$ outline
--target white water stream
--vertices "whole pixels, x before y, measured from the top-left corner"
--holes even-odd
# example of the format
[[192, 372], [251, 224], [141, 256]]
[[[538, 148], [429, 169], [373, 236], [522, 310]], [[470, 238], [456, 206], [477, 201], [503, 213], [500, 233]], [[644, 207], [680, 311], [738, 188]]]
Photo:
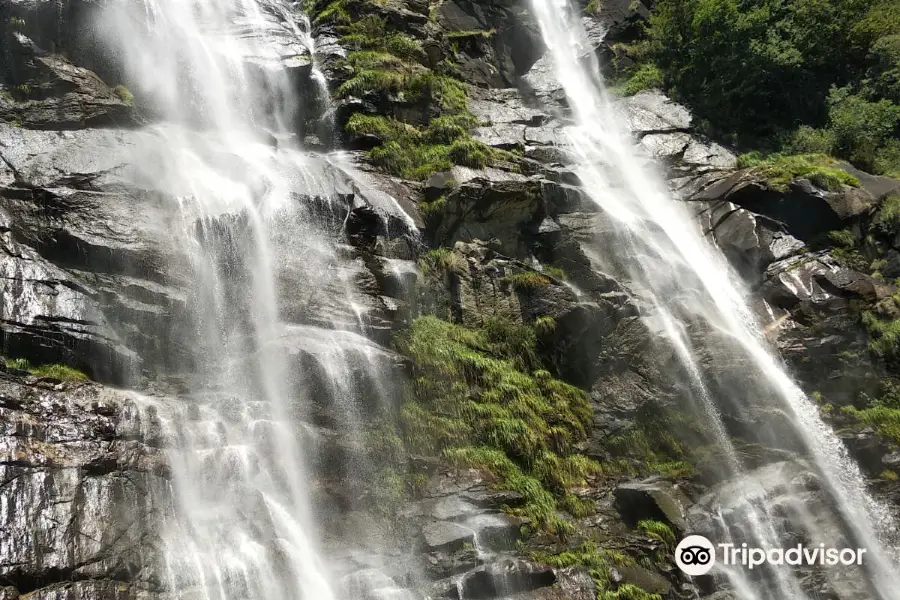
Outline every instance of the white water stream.
[[[824, 522], [844, 534], [833, 540], [855, 541], [868, 550], [866, 573], [861, 576], [870, 584], [871, 590], [840, 590], [858, 598], [900, 599], [900, 582], [894, 549], [884, 543], [898, 531], [887, 510], [868, 494], [859, 467], [767, 346], [761, 328], [747, 304], [747, 294], [718, 251], [703, 238], [699, 225], [667, 190], [661, 178], [640, 157], [628, 132], [623, 127], [621, 113], [605, 88], [578, 12], [567, 0], [531, 0], [553, 63], [555, 76], [566, 95], [574, 124], [566, 129], [584, 189], [615, 226], [618, 239], [613, 264], [626, 265], [619, 275], [640, 289], [655, 310], [648, 318], [677, 351], [697, 404], [714, 433], [725, 474], [743, 488], [738, 495], [747, 498], [731, 516], [727, 526], [752, 539], [735, 540], [765, 547], [784, 547], [784, 528], [771, 511], [772, 490], [790, 490], [788, 503], [803, 507], [802, 495], [795, 483], [770, 472], [764, 481], [744, 469], [726, 433], [720, 414], [721, 406], [738, 407], [761, 404], [784, 415], [792, 436], [803, 445], [830, 498], [829, 509], [794, 510], [791, 526], [816, 541]], [[741, 569], [726, 569], [734, 591], [744, 600], [793, 600], [806, 597], [796, 576], [787, 568], [776, 569], [749, 583]], [[698, 320], [701, 340], [715, 340], [716, 368], [726, 372], [713, 382], [696, 347]]]

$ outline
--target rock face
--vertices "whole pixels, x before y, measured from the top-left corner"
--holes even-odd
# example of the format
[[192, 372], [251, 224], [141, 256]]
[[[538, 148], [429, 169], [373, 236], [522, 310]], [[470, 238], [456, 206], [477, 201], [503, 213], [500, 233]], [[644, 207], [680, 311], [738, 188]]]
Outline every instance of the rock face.
[[[315, 222], [317, 228], [272, 242], [282, 256], [276, 274], [284, 332], [278, 347], [293, 367], [290, 385], [309, 394], [309, 428], [318, 445], [311, 478], [341, 583], [353, 598], [585, 600], [597, 597], [596, 583], [584, 567], [550, 567], [539, 560], [595, 541], [608, 554], [610, 590], [639, 588], [672, 599], [688, 593], [687, 582], [672, 566], [670, 542], [640, 527], [648, 521], [662, 523], [676, 535], [710, 526], [713, 509], [733, 501], [741, 484], [688, 474], [686, 453], [668, 447], [670, 430], [693, 427], [674, 411], [691, 390], [667, 375], [678, 370], [678, 352], [651, 326], [653, 310], [603, 257], [617, 242], [610, 218], [581, 189], [566, 135], [565, 98], [550, 73], [541, 36], [525, 2], [448, 0], [435, 6], [413, 0], [354, 7], [421, 42], [420, 62], [436, 69], [447, 61], [468, 84], [474, 139], [513, 157], [481, 170], [462, 167], [434, 174], [423, 184], [385, 176], [359, 149], [375, 142], [365, 136], [345, 136], [350, 152], [303, 155], [324, 183], [292, 190], [293, 222]], [[230, 257], [227, 267], [245, 275], [248, 227], [238, 219], [200, 223], [181, 212], [186, 186], [163, 176], [176, 150], [164, 145], [163, 124], [116, 84], [125, 77], [99, 49], [88, 25], [100, 2], [13, 0], [0, 8], [3, 36], [0, 76], [0, 339], [4, 355], [78, 367], [97, 381], [152, 392], [177, 392], [195, 368], [194, 261], [187, 241], [199, 228]], [[328, 400], [347, 388], [369, 390], [359, 401], [362, 418], [375, 420], [379, 401], [395, 409], [403, 395], [404, 360], [389, 349], [398, 330], [423, 313], [477, 328], [496, 318], [537, 327], [539, 350], [562, 378], [588, 392], [593, 416], [582, 452], [610, 467], [608, 484], [572, 492], [597, 508], [590, 516], [569, 519], [576, 533], [564, 541], [537, 534], [519, 551], [527, 521], [508, 513], [525, 502], [521, 493], [498, 489], [481, 473], [432, 465], [420, 496], [401, 507], [402, 524], [369, 540], [363, 533], [375, 518], [357, 511], [356, 501], [373, 493], [370, 481], [348, 482], [349, 466], [364, 459], [364, 451], [343, 432]], [[171, 594], [160, 559], [160, 529], [173, 510], [164, 440], [147, 397], [90, 383], [62, 383], [9, 369], [0, 371], [0, 585], [0, 600], [24, 596], [62, 600], [124, 599]], [[622, 100], [620, 108], [643, 156], [663, 168], [667, 182], [752, 291], [770, 336], [807, 392], [822, 391], [837, 407], [855, 404], [861, 393], [874, 394], [890, 370], [867, 350], [869, 336], [858, 314], [891, 298], [900, 268], [900, 235], [877, 253], [882, 277], [846, 259], [846, 248], [816, 247], [817, 239], [836, 230], [851, 230], [858, 239], [875, 230], [876, 210], [897, 182], [860, 175], [862, 189], [823, 190], [802, 179], [777, 192], [751, 172], [738, 170], [730, 151], [695, 134], [690, 113], [654, 90]], [[274, 53], [249, 59], [260, 68], [286, 67], [295, 86], [308, 91], [314, 65], [337, 84], [347, 78], [347, 53], [334, 24], [316, 23], [315, 53], [302, 37], [308, 26], [275, 0], [261, 2]], [[354, 111], [397, 117], [423, 112], [400, 97], [347, 99], [327, 108], [317, 94], [299, 94], [314, 118], [297, 120], [292, 133], [320, 151], [333, 135], [323, 123], [343, 124]], [[628, 60], [616, 42], [629, 40], [654, 3], [614, 0], [586, 19], [592, 50], [608, 70]], [[900, 468], [897, 449], [873, 430], [833, 413], [848, 446], [872, 477]], [[808, 469], [790, 450], [776, 451], [745, 440], [740, 449], [762, 484], [788, 472], [802, 485]], [[729, 433], [758, 428], [778, 435], [780, 416], [740, 406], [724, 416]], [[297, 164], [297, 149], [261, 130], [258, 145], [269, 166]], [[810, 581], [840, 600], [858, 597], [858, 580]], [[303, 257], [324, 251], [334, 256], [329, 273], [315, 273]], [[345, 360], [341, 374], [328, 372], [321, 357], [338, 347]], [[712, 374], [726, 361], [712, 347], [701, 365]], [[229, 157], [228, 171], [252, 177], [254, 166]], [[182, 132], [215, 156], [218, 151], [202, 132]], [[768, 490], [778, 510], [791, 511], [784, 490]], [[446, 251], [440, 269], [427, 269], [430, 249]], [[897, 502], [900, 488], [884, 480], [879, 492]], [[814, 481], [803, 490], [811, 504], [823, 500]], [[136, 166], [131, 157], [149, 150], [155, 160]], [[650, 461], [663, 476], [639, 476]], [[364, 333], [343, 336], [330, 330], [334, 325]]]
[[166, 498], [168, 465], [152, 421], [146, 423], [134, 398], [93, 384], [67, 384], [0, 372], [0, 532], [0, 577], [19, 594], [43, 598], [107, 598], [134, 595], [139, 588], [151, 593], [160, 587], [153, 539], [171, 507], [153, 500]]

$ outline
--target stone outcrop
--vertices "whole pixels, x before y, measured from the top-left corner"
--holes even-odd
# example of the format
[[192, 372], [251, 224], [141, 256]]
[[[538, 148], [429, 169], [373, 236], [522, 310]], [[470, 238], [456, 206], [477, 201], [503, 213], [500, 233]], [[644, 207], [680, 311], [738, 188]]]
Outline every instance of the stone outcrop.
[[[541, 321], [540, 351], [563, 379], [588, 391], [594, 418], [582, 452], [607, 464], [644, 465], [643, 449], [617, 446], [674, 409], [689, 391], [666, 376], [677, 369], [678, 353], [646, 324], [652, 308], [599, 257], [598, 249], [617, 243], [610, 218], [582, 192], [565, 135], [565, 101], [550, 74], [539, 32], [524, 2], [447, 0], [433, 14], [419, 1], [378, 3], [377, 16], [423, 43], [421, 61], [435, 67], [448, 57], [468, 84], [474, 139], [514, 157], [484, 169], [457, 167], [420, 183], [389, 177], [368, 163], [363, 151], [377, 141], [347, 135], [352, 152], [311, 159], [332, 185], [325, 191], [296, 190], [292, 199], [322, 230], [287, 243], [278, 276], [286, 334], [280, 341], [297, 377], [290, 382], [316, 399], [309, 416], [323, 447], [315, 463], [318, 502], [326, 508], [345, 588], [360, 598], [417, 599], [423, 590], [447, 599], [586, 600], [596, 597], [595, 583], [582, 567], [551, 568], [517, 549], [525, 522], [505, 512], [523, 501], [515, 492], [498, 490], [480, 473], [430, 466], [426, 490], [400, 511], [406, 523], [382, 539], [361, 541], [352, 524], [372, 520], [347, 508], [370, 492], [368, 481], [350, 487], [343, 468], [364, 453], [343, 437], [328, 402], [337, 378], [322, 370], [318, 356], [339, 346], [347, 358], [346, 380], [393, 406], [403, 395], [404, 360], [386, 348], [409, 319], [427, 312], [475, 328], [496, 317], [532, 326]], [[108, 61], [87, 54], [84, 27], [94, 3], [14, 1], [0, 12], [4, 24], [0, 129], [0, 279], [4, 280], [0, 338], [5, 355], [73, 365], [102, 382], [176, 392], [190, 365], [192, 259], [182, 239], [191, 227], [178, 210], [179, 184], [128, 163], [131, 150], [150, 147], [163, 165], [173, 149], [162, 147], [152, 115], [117, 87], [119, 75]], [[119, 599], [166, 595], [158, 559], [160, 522], [172, 512], [162, 437], [142, 397], [88, 383], [62, 383], [7, 369], [0, 373], [0, 580], [0, 598]], [[814, 238], [842, 228], [865, 230], [896, 182], [858, 174], [863, 188], [826, 191], [800, 179], [783, 191], [772, 190], [751, 171], [737, 171], [733, 153], [695, 133], [690, 112], [653, 90], [620, 101], [622, 114], [645, 157], [663, 167], [667, 183], [755, 294], [770, 337], [807, 391], [827, 392], [827, 401], [849, 406], [864, 392], [873, 394], [888, 371], [869, 351], [858, 308], [877, 304], [896, 292], [886, 281], [900, 275], [900, 236], [884, 254], [883, 279], [847, 264], [832, 248], [811, 248]], [[591, 539], [634, 560], [610, 570], [611, 586], [635, 585], [670, 599], [687, 584], [672, 565], [666, 544], [637, 527], [642, 520], [660, 521], [679, 533], [709, 525], [710, 506], [724, 504], [737, 486], [670, 472], [650, 479], [624, 468], [611, 474], [608, 487], [577, 490], [578, 497], [596, 503], [596, 513], [573, 521], [577, 533], [565, 542], [535, 535], [533, 548], [556, 554]], [[317, 23], [314, 58], [273, 11], [265, 15], [278, 50], [270, 59], [288, 67], [297, 86], [306, 86], [314, 59], [334, 84], [346, 79], [346, 49], [334, 24]], [[629, 59], [612, 42], [629, 39], [653, 3], [615, 0], [587, 20], [594, 50], [608, 69]], [[843, 438], [871, 477], [900, 466], [897, 450], [874, 432], [835, 414]], [[354, 113], [422, 116], [401, 99], [342, 99], [332, 115], [339, 127]], [[775, 452], [745, 440], [741, 449], [763, 483], [774, 469], [809, 471], [788, 450]], [[751, 407], [724, 415], [731, 434], [750, 427], [778, 432], [779, 414], [759, 414]], [[341, 258], [332, 273], [311, 273], [301, 257], [320, 243]], [[325, 131], [300, 122], [296, 134], [318, 150], [328, 146]], [[221, 222], [211, 228], [233, 242], [249, 235], [241, 223]], [[852, 598], [852, 580], [813, 582], [842, 599]], [[429, 249], [449, 250], [443, 270], [424, 273]], [[336, 337], [329, 329], [334, 323], [358, 326], [369, 339]], [[293, 149], [261, 131], [275, 164]], [[713, 346], [702, 365], [712, 373], [721, 364]], [[884, 481], [879, 493], [900, 499], [899, 487]], [[376, 385], [373, 370], [398, 387]], [[809, 501], [822, 501], [812, 483]]]

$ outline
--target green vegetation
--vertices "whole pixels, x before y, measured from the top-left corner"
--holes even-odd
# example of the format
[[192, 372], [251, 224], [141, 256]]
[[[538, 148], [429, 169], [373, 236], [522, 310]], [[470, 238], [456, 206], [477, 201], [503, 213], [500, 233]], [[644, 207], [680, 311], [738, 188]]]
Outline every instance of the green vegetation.
[[24, 96], [30, 95], [32, 91], [31, 87], [27, 84], [23, 83], [16, 86], [15, 90]]
[[544, 265], [543, 268], [542, 273], [557, 280], [563, 281], [567, 280], [568, 277], [566, 273], [562, 268], [552, 265]]
[[122, 102], [129, 106], [134, 106], [134, 97], [128, 88], [121, 84], [117, 85], [113, 88], [113, 92], [122, 100]]
[[738, 157], [738, 167], [743, 168], [753, 168], [764, 177], [772, 188], [778, 190], [785, 190], [794, 178], [806, 178], [819, 187], [829, 190], [838, 190], [843, 185], [858, 187], [859, 183], [858, 179], [838, 167], [836, 160], [822, 154], [783, 155], [778, 153], [765, 156], [758, 152], [751, 152]]
[[[480, 123], [467, 109], [467, 85], [453, 76], [453, 70], [445, 63], [436, 70], [424, 66], [425, 56], [419, 41], [403, 33], [391, 32], [382, 17], [367, 12], [370, 0], [336, 0], [330, 3], [314, 2], [312, 12], [317, 22], [331, 22], [337, 25], [342, 43], [352, 50], [347, 57], [346, 63], [351, 75], [336, 91], [341, 98], [379, 96], [416, 108], [423, 114], [422, 122], [409, 123], [387, 116], [356, 113], [351, 116], [345, 127], [349, 134], [376, 137], [381, 144], [370, 151], [370, 158], [387, 172], [409, 179], [422, 180], [432, 173], [447, 170], [456, 165], [480, 169], [508, 155], [474, 140], [469, 132]], [[456, 32], [460, 34], [490, 35], [492, 32]], [[360, 18], [350, 19], [351, 9], [354, 15], [361, 14]]]
[[628, 78], [623, 87], [623, 93], [628, 96], [636, 94], [641, 91], [654, 88], [662, 88], [664, 83], [662, 71], [653, 62], [641, 64], [634, 73]]
[[[873, 311], [862, 311], [862, 321], [868, 332], [870, 338], [868, 346], [870, 351], [889, 362], [895, 362], [900, 360], [900, 319], [885, 318]], [[889, 302], [896, 302], [893, 298], [885, 300]]]
[[468, 264], [465, 257], [449, 248], [438, 248], [424, 253], [419, 259], [418, 265], [423, 274], [427, 276], [435, 274], [445, 275], [446, 274], [465, 274], [468, 270]]
[[515, 290], [530, 290], [543, 287], [550, 285], [551, 281], [546, 275], [536, 271], [526, 271], [518, 273], [510, 274], [504, 276], [503, 280], [511, 285]]
[[689, 477], [697, 473], [694, 464], [699, 461], [697, 455], [702, 449], [698, 444], [685, 445], [674, 432], [684, 435], [690, 432], [697, 433], [696, 438], [701, 438], [700, 432], [696, 431], [697, 423], [684, 415], [673, 414], [661, 415], [647, 415], [642, 416], [634, 428], [627, 432], [611, 437], [604, 442], [604, 446], [611, 456], [628, 457], [620, 459], [620, 469], [640, 474], [656, 474], [671, 478]]
[[480, 469], [494, 476], [497, 486], [522, 493], [525, 505], [508, 511], [529, 521], [529, 528], [566, 536], [574, 527], [560, 511], [564, 509], [578, 516], [591, 513], [591, 505], [574, 496], [570, 490], [603, 473], [600, 465], [577, 452], [577, 445], [584, 440], [591, 416], [585, 392], [557, 379], [541, 367], [534, 327], [496, 319], [487, 321], [483, 327], [475, 329], [452, 324], [430, 316], [417, 318], [409, 331], [398, 340], [398, 349], [413, 359], [417, 373], [401, 412], [401, 436], [409, 452], [440, 455], [453, 466]]
[[841, 414], [845, 417], [874, 427], [879, 435], [895, 444], [900, 445], [900, 383], [890, 379], [886, 379], [881, 382], [878, 393], [875, 397], [871, 397], [866, 394], [861, 394], [857, 406], [846, 406], [841, 408]]
[[557, 568], [565, 568], [579, 566], [587, 569], [596, 587], [598, 600], [663, 600], [659, 594], [650, 594], [639, 587], [631, 584], [623, 584], [612, 590], [611, 567], [622, 567], [633, 566], [637, 563], [633, 558], [619, 551], [599, 547], [593, 542], [588, 541], [576, 547], [557, 554], [541, 551], [530, 552], [531, 558], [536, 561]]
[[659, 84], [676, 99], [692, 107], [706, 133], [742, 147], [789, 154], [824, 154], [840, 157], [865, 170], [883, 174], [900, 174], [900, 4], [894, 0], [659, 0], [644, 36], [628, 53], [639, 63], [626, 87], [631, 91]]
[[16, 31], [20, 31], [24, 28], [26, 24], [25, 20], [19, 17], [10, 17], [8, 21], [11, 28]]
[[884, 200], [874, 221], [875, 225], [888, 235], [893, 236], [900, 231], [900, 194], [894, 194]]
[[677, 543], [675, 535], [670, 526], [663, 522], [652, 520], [643, 520], [638, 523], [638, 530], [644, 533], [649, 537], [660, 541], [669, 552], [673, 552]]
[[49, 364], [34, 366], [26, 359], [20, 358], [16, 359], [5, 359], [5, 364], [9, 368], [26, 371], [35, 376], [57, 379], [63, 381], [86, 381], [89, 379], [86, 374], [80, 371], [62, 364]]

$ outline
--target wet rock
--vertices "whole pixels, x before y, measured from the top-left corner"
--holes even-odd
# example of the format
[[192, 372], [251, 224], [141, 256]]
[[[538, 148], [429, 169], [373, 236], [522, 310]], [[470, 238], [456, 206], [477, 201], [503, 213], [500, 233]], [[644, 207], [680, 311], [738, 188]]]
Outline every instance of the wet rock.
[[[786, 232], [782, 224], [767, 217], [753, 213], [728, 202], [705, 203], [698, 215], [705, 233], [721, 250], [731, 264], [750, 285], [759, 284], [767, 267], [772, 263], [798, 253], [806, 247], [803, 243]], [[694, 208], [701, 208], [692, 202]]]
[[49, 385], [0, 373], [0, 482], [0, 506], [7, 507], [0, 516], [0, 579], [12, 583], [19, 593], [52, 598], [79, 598], [112, 597], [105, 594], [94, 596], [91, 582], [61, 583], [74, 579], [109, 579], [96, 584], [105, 590], [127, 588], [129, 582], [152, 582], [157, 549], [154, 540], [168, 503], [168, 465], [163, 451], [145, 442], [154, 438], [151, 432], [157, 426], [128, 395], [88, 383]]
[[425, 525], [422, 530], [422, 536], [425, 547], [430, 550], [456, 550], [460, 549], [467, 544], [473, 544], [475, 536], [473, 530], [451, 522], [440, 521]]
[[74, 65], [62, 56], [46, 52], [21, 33], [13, 32], [6, 35], [5, 44], [8, 48], [5, 56], [14, 58], [5, 73], [4, 82], [6, 89], [0, 92], [0, 120], [19, 124], [26, 127], [46, 129], [64, 129], [111, 125], [133, 125], [136, 121], [136, 115], [131, 105], [132, 99], [118, 93], [108, 86], [94, 73], [85, 68]]
[[667, 482], [661, 481], [651, 482], [629, 483], [619, 485], [615, 491], [616, 506], [626, 522], [636, 525], [638, 521], [645, 519], [660, 520], [666, 522], [679, 531], [685, 531], [687, 524], [685, 518], [686, 499], [682, 493]]
[[460, 584], [462, 598], [477, 600], [495, 598], [510, 594], [515, 594], [549, 586], [557, 582], [557, 577], [553, 569], [521, 560], [510, 559], [496, 562], [467, 574], [462, 580]]
[[876, 198], [863, 189], [844, 186], [840, 191], [829, 191], [818, 188], [806, 180], [796, 180], [789, 185], [786, 191], [773, 190], [753, 169], [739, 171], [726, 177], [696, 194], [692, 199], [704, 201], [723, 201], [731, 203], [784, 224], [788, 232], [799, 239], [806, 241], [818, 235], [845, 227], [848, 223], [872, 211]]
[[645, 568], [636, 565], [634, 566], [616, 566], [611, 569], [610, 579], [615, 583], [619, 585], [628, 584], [636, 586], [651, 594], [659, 594], [664, 597], [672, 590], [672, 584], [665, 578]]

